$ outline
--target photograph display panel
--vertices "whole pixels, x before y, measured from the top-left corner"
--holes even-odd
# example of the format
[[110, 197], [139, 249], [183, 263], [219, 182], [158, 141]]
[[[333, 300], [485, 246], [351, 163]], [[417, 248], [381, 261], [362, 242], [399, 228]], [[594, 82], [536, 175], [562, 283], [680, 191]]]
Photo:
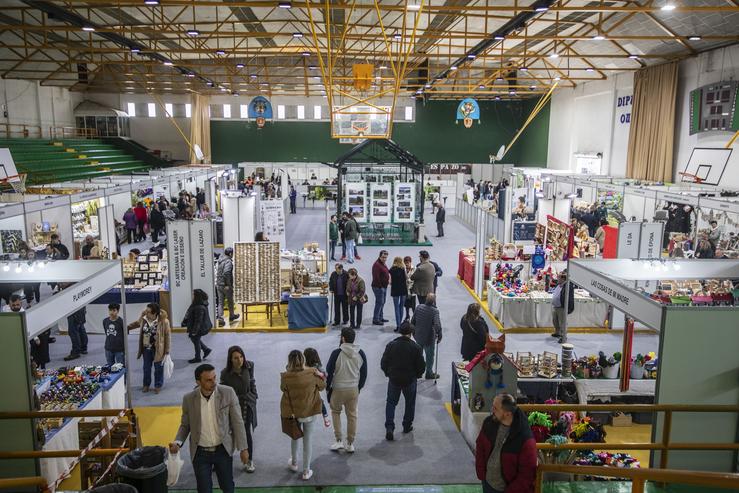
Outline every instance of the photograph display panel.
[[415, 197], [416, 187], [415, 183], [409, 182], [395, 182], [394, 205], [394, 222], [399, 223], [411, 223], [415, 221], [416, 196]]
[[392, 200], [391, 183], [372, 183], [370, 186], [370, 194], [371, 205], [370, 214], [371, 222], [390, 222], [391, 218]]

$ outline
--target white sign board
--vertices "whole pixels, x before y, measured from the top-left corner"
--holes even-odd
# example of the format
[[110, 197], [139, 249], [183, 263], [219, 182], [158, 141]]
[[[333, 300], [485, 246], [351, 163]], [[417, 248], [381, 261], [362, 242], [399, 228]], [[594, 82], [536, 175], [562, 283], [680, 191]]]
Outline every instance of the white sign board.
[[643, 259], [653, 259], [660, 258], [661, 254], [661, 250], [663, 230], [664, 223], [658, 222], [653, 223], [641, 223], [641, 234], [638, 258]]
[[569, 268], [570, 280], [585, 289], [592, 295], [597, 297], [612, 305], [620, 311], [654, 329], [659, 330], [662, 324], [662, 306], [646, 297], [629, 289], [624, 285], [612, 280], [604, 273], [593, 272], [583, 267], [577, 262], [569, 262]]
[[170, 318], [173, 326], [178, 326], [191, 302], [192, 283], [190, 265], [191, 254], [190, 249], [189, 221], [176, 220], [167, 222], [168, 267], [171, 311]]
[[284, 203], [282, 200], [261, 200], [260, 204], [262, 227], [263, 231], [271, 241], [279, 242], [281, 249], [287, 249], [286, 241], [285, 226]]
[[617, 249], [617, 258], [635, 259], [639, 258], [639, 254], [641, 227], [642, 222], [624, 222], [619, 225], [619, 231]]
[[[215, 303], [213, 248], [212, 244], [213, 230], [212, 232], [213, 224], [210, 220], [197, 220], [189, 222], [190, 249], [191, 257], [190, 261], [191, 271], [191, 285], [192, 289], [201, 289], [208, 295], [211, 320], [215, 323]], [[182, 319], [173, 319], [180, 323]]]
[[[395, 182], [393, 218], [395, 223], [407, 223], [415, 221], [416, 198], [415, 193], [417, 184], [408, 182]], [[472, 204], [472, 194], [470, 191], [469, 196], [469, 203]]]
[[370, 183], [370, 203], [369, 207], [370, 221], [374, 223], [389, 223], [391, 219], [391, 208], [392, 200], [391, 183]]

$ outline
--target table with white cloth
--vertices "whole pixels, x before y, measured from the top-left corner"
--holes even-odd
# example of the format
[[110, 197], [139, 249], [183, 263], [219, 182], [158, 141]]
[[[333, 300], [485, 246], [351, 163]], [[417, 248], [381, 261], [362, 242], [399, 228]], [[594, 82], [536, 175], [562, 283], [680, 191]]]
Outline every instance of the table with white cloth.
[[[97, 392], [77, 410], [122, 409], [126, 407], [125, 370], [117, 373], [112, 373], [109, 380], [101, 385]], [[43, 451], [68, 450], [80, 449], [78, 424], [81, 418], [70, 418], [65, 420], [61, 428], [49, 432], [46, 436], [46, 442], [43, 447]], [[66, 468], [74, 459], [73, 457], [64, 457], [60, 458], [49, 458], [40, 460], [41, 474], [48, 482], [53, 482], [63, 473]], [[45, 379], [39, 386], [38, 390], [46, 390], [50, 381]], [[85, 418], [89, 420], [99, 420], [99, 418]]]
[[[540, 292], [534, 292], [521, 296], [515, 296], [511, 297], [503, 295], [494, 288], [493, 284], [489, 282], [487, 291], [488, 307], [504, 328], [524, 327], [529, 328], [553, 328], [551, 298], [551, 294]], [[576, 292], [575, 297], [575, 308], [573, 313], [568, 315], [568, 327], [603, 327], [607, 316], [608, 304], [596, 298], [581, 295]]]

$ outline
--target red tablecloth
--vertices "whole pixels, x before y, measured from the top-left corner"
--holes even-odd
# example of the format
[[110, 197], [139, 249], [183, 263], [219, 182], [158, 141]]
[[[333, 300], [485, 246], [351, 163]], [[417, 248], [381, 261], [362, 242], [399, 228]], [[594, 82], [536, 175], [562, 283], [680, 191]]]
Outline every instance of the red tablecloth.
[[[460, 256], [461, 278], [469, 288], [474, 288], [475, 276], [475, 259], [471, 257]], [[489, 264], [486, 263], [484, 267], [484, 278], [489, 280]]]

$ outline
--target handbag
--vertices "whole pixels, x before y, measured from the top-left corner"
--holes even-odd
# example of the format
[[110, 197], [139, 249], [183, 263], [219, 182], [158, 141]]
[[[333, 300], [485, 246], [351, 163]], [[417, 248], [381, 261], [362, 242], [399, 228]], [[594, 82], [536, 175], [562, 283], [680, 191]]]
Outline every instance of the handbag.
[[369, 295], [365, 294], [359, 300], [361, 304], [366, 304], [368, 301], [368, 296]]
[[359, 245], [362, 245], [363, 243], [363, 239], [361, 233], [359, 233], [357, 239], [356, 243]]
[[289, 436], [291, 439], [296, 440], [304, 436], [301, 424], [297, 419], [294, 414], [294, 409], [290, 397], [289, 390], [286, 390], [287, 395], [289, 403], [291, 413], [292, 413], [290, 417], [281, 417], [282, 432]]

